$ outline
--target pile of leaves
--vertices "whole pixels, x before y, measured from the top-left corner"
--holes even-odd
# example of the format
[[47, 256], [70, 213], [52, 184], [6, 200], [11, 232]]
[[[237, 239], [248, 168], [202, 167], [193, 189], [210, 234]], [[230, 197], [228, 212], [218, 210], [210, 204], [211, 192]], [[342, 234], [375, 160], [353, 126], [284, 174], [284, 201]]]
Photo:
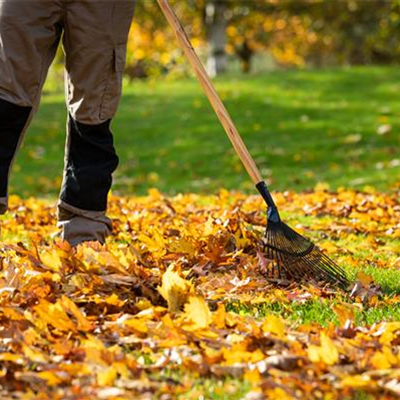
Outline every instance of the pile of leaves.
[[[365, 272], [372, 266], [378, 278], [380, 271], [394, 271], [400, 267], [400, 204], [398, 196], [371, 191], [363, 193], [345, 190], [329, 194], [323, 187], [313, 192], [298, 194], [288, 192], [275, 195], [286, 220], [300, 232], [312, 237], [333, 258], [341, 264], [355, 282], [346, 292], [312, 282], [304, 283], [285, 281], [269, 271], [270, 261], [265, 258], [260, 247], [265, 222], [265, 209], [259, 197], [221, 191], [218, 196], [180, 195], [169, 199], [153, 189], [147, 197], [111, 197], [110, 214], [114, 223], [114, 233], [105, 246], [88, 242], [75, 249], [57, 239], [54, 205], [44, 200], [11, 198], [10, 212], [2, 224], [3, 241], [0, 247], [0, 399], [7, 399], [202, 399], [206, 398], [253, 399], [318, 399], [353, 398], [358, 395], [389, 399], [400, 397], [400, 321], [390, 317], [370, 324], [358, 320], [363, 310], [397, 306], [400, 298], [395, 290], [386, 289]], [[322, 323], [296, 317], [296, 309], [313, 302], [326, 304], [332, 316]], [[359, 251], [367, 251], [368, 259], [360, 257]]]

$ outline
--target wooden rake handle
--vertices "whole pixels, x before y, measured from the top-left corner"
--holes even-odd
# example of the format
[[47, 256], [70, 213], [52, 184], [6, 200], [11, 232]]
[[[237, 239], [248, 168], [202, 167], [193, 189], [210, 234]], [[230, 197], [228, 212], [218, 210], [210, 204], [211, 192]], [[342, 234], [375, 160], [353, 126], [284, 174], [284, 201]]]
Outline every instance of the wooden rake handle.
[[231, 142], [236, 152], [240, 158], [255, 185], [259, 184], [262, 180], [260, 172], [235, 126], [227, 110], [216, 91], [211, 81], [195, 51], [181, 23], [167, 0], [158, 0], [158, 3], [172, 28], [180, 45], [196, 74], [198, 79], [204, 90], [206, 95]]

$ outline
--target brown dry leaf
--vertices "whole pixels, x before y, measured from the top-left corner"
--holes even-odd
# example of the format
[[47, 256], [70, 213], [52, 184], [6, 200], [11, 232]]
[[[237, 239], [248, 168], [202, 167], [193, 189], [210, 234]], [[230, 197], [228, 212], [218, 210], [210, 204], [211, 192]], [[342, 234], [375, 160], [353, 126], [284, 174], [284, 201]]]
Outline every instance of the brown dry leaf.
[[364, 286], [368, 286], [374, 283], [374, 279], [372, 276], [368, 275], [361, 271], [357, 273], [356, 277], [357, 281], [361, 282]]

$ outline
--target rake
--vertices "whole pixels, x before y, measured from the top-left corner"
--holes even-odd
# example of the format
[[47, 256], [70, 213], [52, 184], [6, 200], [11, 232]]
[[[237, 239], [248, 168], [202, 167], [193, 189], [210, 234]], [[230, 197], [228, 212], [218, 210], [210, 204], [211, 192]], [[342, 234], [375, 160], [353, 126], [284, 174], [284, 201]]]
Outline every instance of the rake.
[[193, 69], [206, 95], [240, 159], [259, 192], [267, 205], [267, 224], [263, 244], [265, 254], [268, 259], [272, 261], [272, 266], [285, 273], [287, 278], [299, 281], [309, 279], [335, 284], [345, 289], [349, 283], [344, 271], [315, 245], [309, 240], [292, 229], [281, 220], [277, 207], [257, 166], [246, 147], [229, 114], [214, 87], [195, 51], [182, 25], [167, 0], [158, 0], [159, 5], [172, 28], [180, 45]]

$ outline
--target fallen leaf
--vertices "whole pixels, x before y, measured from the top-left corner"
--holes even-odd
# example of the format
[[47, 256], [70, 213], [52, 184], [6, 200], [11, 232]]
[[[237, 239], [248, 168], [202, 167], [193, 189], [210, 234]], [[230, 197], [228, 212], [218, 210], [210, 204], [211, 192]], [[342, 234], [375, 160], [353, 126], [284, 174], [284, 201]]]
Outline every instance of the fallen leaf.
[[162, 285], [158, 289], [159, 292], [167, 302], [169, 311], [174, 312], [179, 311], [183, 305], [187, 302], [190, 294], [193, 293], [193, 285], [188, 281], [184, 279], [174, 270], [174, 266], [172, 264], [162, 276]]
[[188, 301], [185, 305], [185, 315], [189, 321], [191, 321], [194, 328], [197, 329], [202, 329], [206, 328], [210, 325], [212, 317], [209, 309], [207, 304], [202, 297], [191, 295], [188, 300]]
[[307, 351], [309, 359], [313, 362], [322, 362], [328, 365], [332, 365], [336, 364], [339, 360], [339, 353], [337, 348], [331, 339], [323, 332], [320, 337], [320, 342], [321, 342], [320, 346], [313, 345], [309, 345]]

